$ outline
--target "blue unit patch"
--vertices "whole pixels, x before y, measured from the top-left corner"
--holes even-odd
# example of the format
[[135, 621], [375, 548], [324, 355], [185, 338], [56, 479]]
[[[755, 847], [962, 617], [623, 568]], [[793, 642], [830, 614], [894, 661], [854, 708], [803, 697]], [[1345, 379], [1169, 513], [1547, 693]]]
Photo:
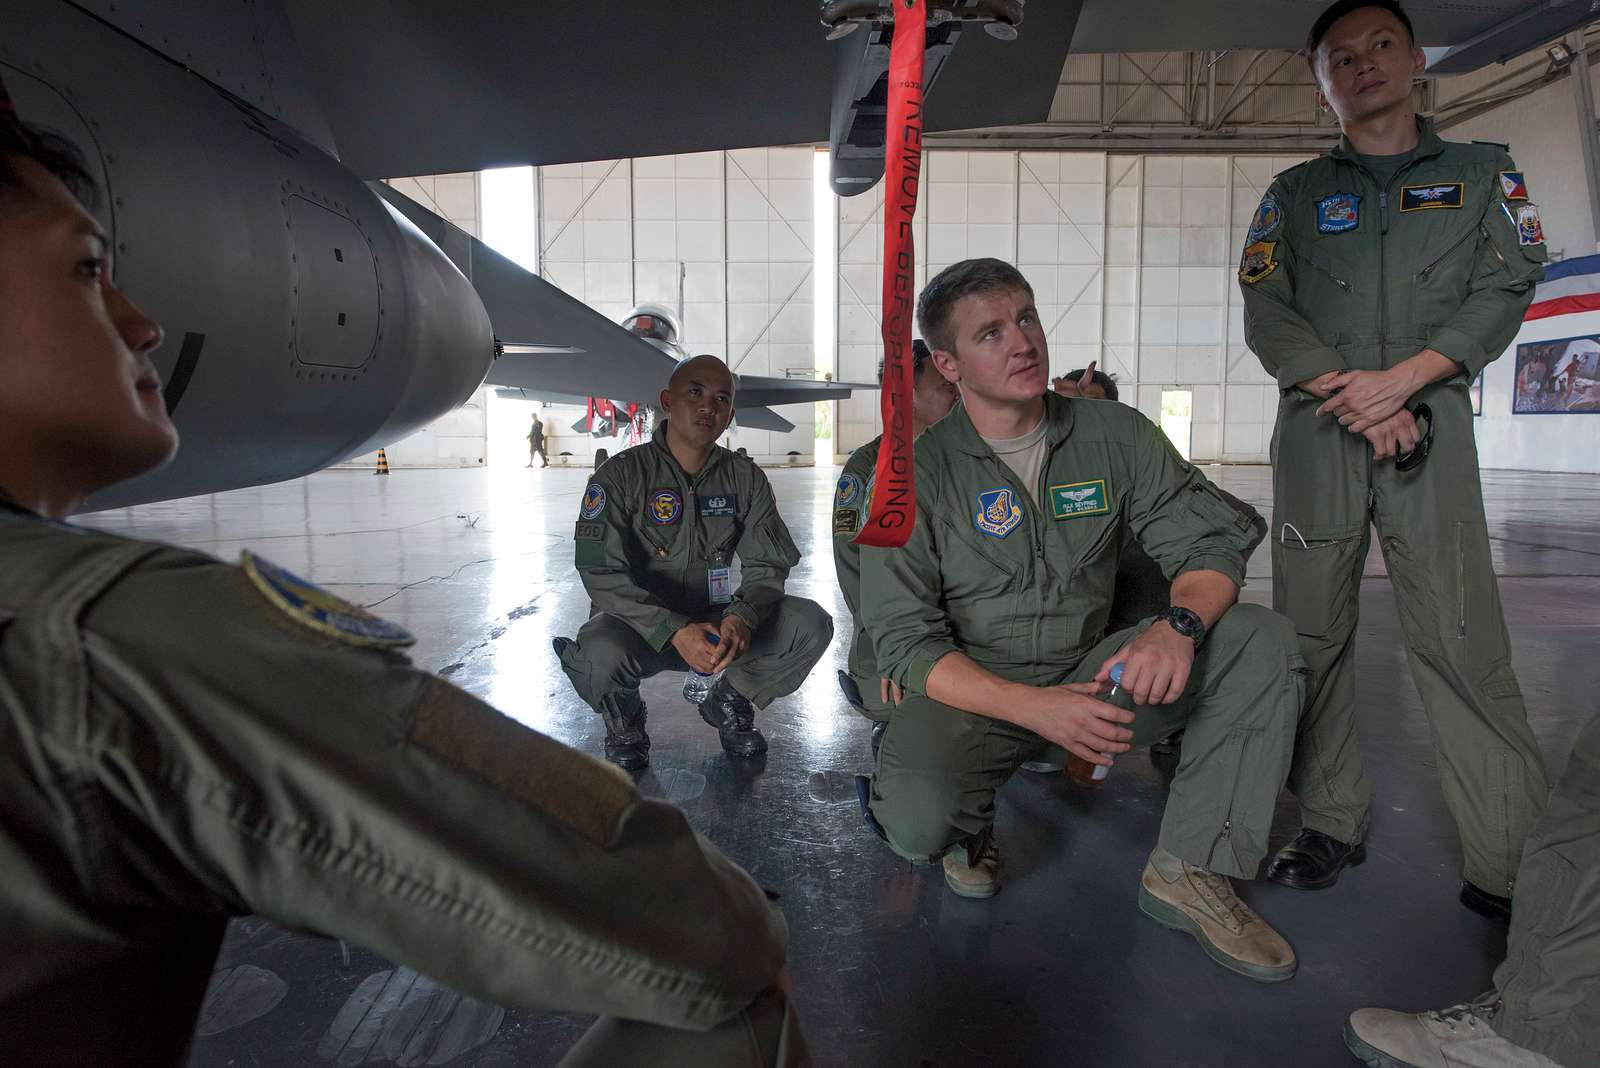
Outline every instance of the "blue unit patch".
[[732, 518], [737, 516], [737, 496], [733, 494], [700, 495], [697, 499], [698, 513], [701, 517], [727, 517]]
[[646, 503], [646, 514], [650, 521], [656, 525], [673, 525], [680, 521], [682, 513], [682, 495], [676, 490], [660, 490], [651, 494]]
[[606, 502], [606, 494], [604, 488], [597, 483], [590, 483], [587, 488], [583, 497], [580, 512], [581, 519], [586, 521], [595, 519], [603, 512]]
[[1024, 511], [1011, 488], [1003, 487], [980, 492], [977, 497], [979, 509], [973, 517], [976, 528], [991, 537], [1004, 538], [1022, 522]]
[[835, 507], [848, 507], [854, 505], [861, 495], [862, 485], [861, 481], [856, 475], [849, 473], [844, 473], [837, 482], [836, 492]]
[[1246, 239], [1247, 243], [1254, 243], [1276, 231], [1281, 221], [1281, 212], [1274, 198], [1268, 195], [1262, 199], [1252, 219]]
[[397, 648], [413, 645], [416, 639], [404, 628], [380, 618], [296, 576], [284, 569], [245, 550], [241, 554], [240, 565], [254, 587], [274, 606], [296, 622], [322, 635], [351, 645], [376, 648]]
[[1359, 205], [1362, 198], [1357, 194], [1338, 192], [1321, 199], [1317, 204], [1317, 229], [1320, 234], [1335, 234], [1347, 232], [1357, 228], [1359, 224]]

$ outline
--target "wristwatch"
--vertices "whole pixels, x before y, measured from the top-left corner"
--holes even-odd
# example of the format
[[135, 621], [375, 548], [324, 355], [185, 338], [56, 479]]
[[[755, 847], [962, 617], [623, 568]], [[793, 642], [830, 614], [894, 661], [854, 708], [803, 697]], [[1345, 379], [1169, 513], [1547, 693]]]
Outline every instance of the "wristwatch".
[[1203, 643], [1206, 633], [1206, 627], [1200, 616], [1190, 609], [1178, 606], [1172, 606], [1163, 610], [1154, 617], [1156, 621], [1165, 621], [1178, 633], [1191, 639], [1197, 649]]

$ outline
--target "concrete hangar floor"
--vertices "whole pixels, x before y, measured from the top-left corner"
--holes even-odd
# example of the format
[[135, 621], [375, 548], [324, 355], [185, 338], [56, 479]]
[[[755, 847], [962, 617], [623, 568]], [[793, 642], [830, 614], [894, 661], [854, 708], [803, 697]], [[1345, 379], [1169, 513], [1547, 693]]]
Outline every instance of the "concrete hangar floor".
[[[1438, 786], [1426, 725], [1405, 664], [1392, 592], [1375, 546], [1364, 583], [1358, 647], [1364, 752], [1375, 788], [1369, 858], [1331, 889], [1305, 894], [1258, 880], [1244, 894], [1297, 948], [1301, 969], [1290, 983], [1261, 986], [1216, 967], [1191, 940], [1141, 917], [1135, 903], [1136, 880], [1156, 834], [1171, 769], [1141, 750], [1121, 759], [1099, 795], [1082, 793], [1062, 776], [1021, 773], [1000, 793], [997, 827], [1005, 847], [1005, 888], [991, 901], [965, 901], [946, 891], [940, 870], [900, 862], [865, 827], [855, 802], [851, 776], [869, 768], [869, 724], [847, 708], [834, 682], [849, 633], [828, 544], [833, 468], [770, 471], [782, 510], [804, 555], [789, 588], [826, 606], [840, 622], [836, 642], [801, 690], [757, 718], [772, 743], [764, 763], [732, 762], [681, 695], [681, 677], [664, 674], [644, 684], [655, 748], [640, 790], [677, 803], [700, 830], [781, 897], [792, 930], [791, 971], [800, 1014], [818, 1064], [863, 1066], [1024, 1065], [1351, 1066], [1339, 1029], [1348, 1011], [1365, 1004], [1419, 1010], [1457, 1003], [1484, 990], [1505, 946], [1505, 931], [1456, 904], [1460, 850]], [[530, 726], [598, 755], [603, 725], [574, 695], [549, 650], [552, 636], [573, 634], [588, 612], [569, 542], [586, 471], [513, 469], [325, 473], [283, 485], [89, 515], [85, 525], [193, 547], [231, 560], [246, 547], [413, 630], [418, 666], [441, 673]], [[232, 923], [194, 1045], [193, 1066], [423, 1064], [518, 1068], [554, 1064], [588, 1024], [588, 1018], [508, 1012], [461, 997], [360, 947], [290, 932], [251, 917]], [[1600, 592], [1600, 477], [1485, 472], [1487, 512], [1518, 673], [1553, 782], [1600, 691], [1595, 632]], [[1219, 483], [1269, 513], [1271, 480], [1265, 467], [1209, 468]], [[1250, 562], [1246, 599], [1270, 602], [1269, 555], [1264, 544]], [[1281, 803], [1272, 848], [1295, 832], [1295, 811]]]

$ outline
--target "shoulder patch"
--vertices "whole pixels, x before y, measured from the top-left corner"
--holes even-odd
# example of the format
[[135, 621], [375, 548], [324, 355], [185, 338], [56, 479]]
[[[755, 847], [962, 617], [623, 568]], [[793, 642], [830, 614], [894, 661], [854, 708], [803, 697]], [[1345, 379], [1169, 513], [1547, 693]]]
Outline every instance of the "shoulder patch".
[[399, 648], [413, 645], [416, 640], [408, 631], [299, 578], [286, 570], [245, 550], [241, 554], [240, 565], [254, 587], [276, 608], [298, 623], [325, 636], [356, 646], [374, 648]]
[[835, 508], [843, 508], [855, 505], [861, 496], [862, 485], [861, 481], [855, 474], [846, 472], [839, 479], [836, 487]]
[[832, 529], [835, 536], [854, 536], [859, 530], [861, 513], [856, 507], [836, 507], [833, 511]]
[[1542, 244], [1545, 240], [1538, 208], [1536, 204], [1530, 202], [1517, 205], [1505, 202], [1500, 205], [1517, 232], [1519, 245], [1526, 246]]
[[1497, 176], [1503, 197], [1506, 201], [1525, 201], [1529, 199], [1528, 189], [1523, 172], [1519, 171], [1500, 171]]
[[580, 510], [581, 519], [587, 521], [595, 519], [603, 512], [606, 505], [606, 493], [604, 487], [597, 483], [590, 483], [587, 488], [583, 497]]
[[1246, 238], [1247, 243], [1254, 243], [1276, 231], [1281, 223], [1282, 215], [1276, 199], [1268, 194], [1260, 202], [1252, 219]]
[[1239, 277], [1242, 283], [1253, 285], [1268, 277], [1276, 270], [1278, 263], [1274, 257], [1276, 242], [1270, 241], [1258, 241], [1245, 246], [1239, 269]]

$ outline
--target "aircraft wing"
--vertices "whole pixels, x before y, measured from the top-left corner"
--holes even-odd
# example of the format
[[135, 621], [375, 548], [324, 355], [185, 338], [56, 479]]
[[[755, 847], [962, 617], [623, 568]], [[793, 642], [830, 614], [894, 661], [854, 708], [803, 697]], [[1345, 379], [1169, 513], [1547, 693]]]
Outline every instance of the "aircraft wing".
[[[370, 187], [437, 244], [471, 282], [487, 310], [496, 338], [503, 348], [490, 369], [485, 384], [524, 389], [529, 395], [562, 403], [591, 396], [654, 405], [677, 363], [674, 359], [385, 183], [370, 183]], [[739, 424], [756, 429], [789, 430], [794, 425], [765, 409], [771, 406], [848, 398], [853, 389], [877, 389], [876, 385], [740, 375], [737, 402]]]

